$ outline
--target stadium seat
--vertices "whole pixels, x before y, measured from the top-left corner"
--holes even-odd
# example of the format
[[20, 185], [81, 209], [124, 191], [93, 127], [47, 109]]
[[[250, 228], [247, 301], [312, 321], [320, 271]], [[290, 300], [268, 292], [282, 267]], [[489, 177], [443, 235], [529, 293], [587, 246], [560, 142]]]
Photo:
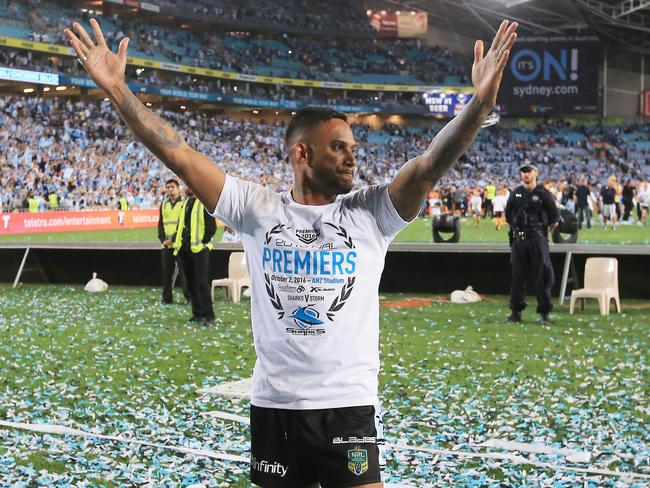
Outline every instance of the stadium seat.
[[576, 300], [581, 299], [581, 310], [584, 310], [584, 302], [585, 298], [593, 298], [598, 299], [601, 315], [609, 315], [611, 299], [614, 299], [618, 313], [621, 313], [621, 309], [618, 285], [618, 262], [616, 258], [610, 258], [599, 257], [595, 258], [588, 258], [585, 265], [584, 288], [571, 291], [570, 314], [573, 314]]
[[229, 295], [234, 303], [239, 303], [241, 295], [241, 289], [252, 285], [246, 264], [245, 252], [232, 252], [229, 258], [228, 271], [228, 278], [216, 279], [212, 281], [211, 290], [212, 301], [214, 302], [214, 291], [216, 287], [226, 287], [226, 294]]

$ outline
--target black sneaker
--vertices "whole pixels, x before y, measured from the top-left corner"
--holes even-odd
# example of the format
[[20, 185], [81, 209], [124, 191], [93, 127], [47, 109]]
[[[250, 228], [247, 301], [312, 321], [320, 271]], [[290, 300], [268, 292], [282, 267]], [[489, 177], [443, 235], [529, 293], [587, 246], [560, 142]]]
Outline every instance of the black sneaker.
[[519, 311], [512, 311], [511, 316], [507, 317], [506, 321], [512, 323], [521, 323], [522, 321], [521, 312]]
[[188, 319], [188, 322], [200, 322], [201, 320], [201, 318], [196, 316], [193, 316]]
[[550, 324], [552, 322], [550, 318], [548, 313], [542, 313], [544, 314], [540, 314], [540, 320], [541, 324], [546, 325]]

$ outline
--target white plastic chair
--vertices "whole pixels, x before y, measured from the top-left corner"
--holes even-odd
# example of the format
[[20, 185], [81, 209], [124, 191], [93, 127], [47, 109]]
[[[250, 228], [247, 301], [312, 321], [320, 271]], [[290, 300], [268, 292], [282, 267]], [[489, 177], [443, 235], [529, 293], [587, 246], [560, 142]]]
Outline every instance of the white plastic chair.
[[241, 252], [232, 252], [229, 258], [228, 271], [228, 278], [218, 279], [213, 280], [211, 286], [211, 293], [213, 303], [214, 301], [214, 291], [216, 287], [226, 287], [226, 294], [229, 295], [234, 303], [239, 303], [241, 296], [241, 289], [246, 287], [250, 288], [251, 282], [246, 263], [245, 253]]
[[570, 314], [574, 313], [575, 303], [577, 299], [581, 299], [581, 310], [584, 310], [584, 302], [585, 298], [594, 298], [598, 300], [601, 315], [609, 315], [611, 299], [614, 299], [618, 313], [621, 312], [618, 284], [618, 262], [616, 258], [609, 258], [600, 257], [596, 258], [588, 258], [585, 265], [584, 288], [571, 291]]

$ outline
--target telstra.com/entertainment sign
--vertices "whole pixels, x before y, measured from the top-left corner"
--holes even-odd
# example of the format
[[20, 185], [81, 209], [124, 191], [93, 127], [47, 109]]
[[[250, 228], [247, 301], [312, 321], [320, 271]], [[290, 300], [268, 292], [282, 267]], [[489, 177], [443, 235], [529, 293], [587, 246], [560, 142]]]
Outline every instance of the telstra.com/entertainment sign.
[[504, 76], [499, 97], [500, 113], [518, 115], [586, 113], [596, 113], [598, 108], [598, 70], [600, 59], [600, 45], [596, 37], [563, 37], [541, 38], [520, 38], [513, 48]]

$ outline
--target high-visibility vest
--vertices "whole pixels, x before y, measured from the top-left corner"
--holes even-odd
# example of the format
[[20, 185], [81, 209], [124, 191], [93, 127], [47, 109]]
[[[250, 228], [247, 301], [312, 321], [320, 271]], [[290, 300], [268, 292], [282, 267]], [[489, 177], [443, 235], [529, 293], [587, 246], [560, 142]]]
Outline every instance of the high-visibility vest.
[[58, 208], [58, 197], [56, 194], [52, 193], [48, 195], [49, 205], [50, 209], [53, 209]]
[[491, 200], [495, 197], [496, 193], [496, 187], [493, 185], [487, 185], [486, 188], [486, 198], [487, 200]]
[[29, 198], [28, 201], [29, 208], [29, 212], [34, 213], [40, 212], [39, 211], [39, 201], [35, 198]]
[[163, 227], [166, 239], [173, 240], [175, 236], [184, 199], [182, 198], [174, 202], [166, 198], [162, 206], [162, 215]]
[[120, 210], [124, 210], [123, 211], [128, 209], [128, 202], [126, 198], [122, 197], [118, 200]]
[[[190, 248], [193, 253], [201, 252], [204, 248], [213, 249], [212, 243], [205, 244], [202, 242], [205, 232], [205, 216], [204, 205], [197, 199], [193, 199], [194, 204], [190, 216]], [[178, 227], [174, 244], [174, 255], [177, 255], [182, 245], [183, 232], [186, 224], [185, 219], [186, 213], [186, 209], [189, 199], [185, 199], [182, 204], [180, 212]]]

